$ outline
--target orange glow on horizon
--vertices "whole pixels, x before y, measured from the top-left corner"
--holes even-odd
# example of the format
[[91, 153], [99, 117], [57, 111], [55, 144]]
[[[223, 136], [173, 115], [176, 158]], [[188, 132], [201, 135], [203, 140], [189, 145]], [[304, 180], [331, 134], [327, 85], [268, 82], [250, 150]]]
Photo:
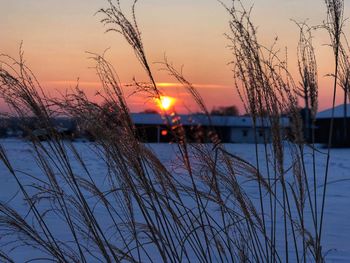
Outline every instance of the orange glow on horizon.
[[158, 82], [157, 85], [159, 87], [167, 88], [168, 87], [181, 87], [182, 85], [178, 83], [164, 82]]
[[[97, 103], [103, 101], [103, 97], [95, 94], [103, 93], [103, 87], [94, 69], [94, 62], [84, 51], [102, 52], [111, 47], [106, 54], [106, 59], [115, 67], [131, 112], [141, 112], [147, 110], [167, 111], [169, 114], [175, 104], [177, 114], [184, 114], [201, 111], [187, 89], [165, 70], [163, 64], [156, 63], [152, 65], [157, 86], [161, 92], [177, 99], [167, 110], [161, 103], [142, 94], [136, 94], [133, 85], [134, 76], [139, 82], [149, 82], [148, 78], [134, 53], [133, 49], [121, 35], [104, 34], [105, 29], [92, 14], [104, 7], [108, 7], [108, 3], [103, 4], [99, 1], [27, 1], [0, 1], [1, 54], [6, 54], [18, 59], [18, 49], [23, 39], [24, 58], [28, 66], [35, 74], [48, 97], [59, 97], [74, 90], [78, 83], [80, 89], [87, 93], [90, 100]], [[139, 5], [140, 25], [145, 31], [150, 62], [163, 61], [164, 56], [169, 58], [169, 63], [174, 65], [199, 92], [209, 110], [215, 107], [236, 105], [242, 114], [246, 111], [234, 84], [233, 63], [227, 63], [234, 60], [230, 47], [230, 42], [222, 33], [229, 33], [229, 18], [225, 9], [215, 1], [171, 1], [157, 1], [157, 6], [151, 1], [144, 1], [148, 3]], [[288, 54], [288, 69], [294, 78], [295, 84], [299, 83], [299, 76], [297, 46], [299, 38], [298, 26], [290, 22], [290, 18], [297, 21], [303, 21], [307, 18], [313, 25], [322, 24], [325, 18], [325, 6], [319, 1], [275, 1], [273, 16], [269, 7], [273, 1], [266, 1], [256, 1], [252, 13], [255, 27], [259, 27], [258, 37], [262, 46], [274, 47], [282, 60]], [[334, 69], [334, 57], [333, 50], [323, 43], [329, 43], [329, 35], [325, 32], [316, 30], [313, 42], [317, 60], [319, 81], [319, 111], [331, 107], [333, 82], [330, 76]], [[337, 104], [343, 103], [343, 92], [337, 92]], [[211, 26], [201, 22], [204, 17], [210, 17]], [[0, 109], [7, 107], [5, 102], [0, 100]], [[130, 5], [126, 2], [124, 12], [128, 13]], [[176, 13], [182, 13], [180, 20]], [[345, 16], [350, 14], [348, 9]]]
[[168, 110], [175, 104], [176, 99], [172, 97], [168, 96], [160, 96], [160, 98], [158, 99], [156, 99], [157, 104], [160, 109], [163, 110], [167, 111]]

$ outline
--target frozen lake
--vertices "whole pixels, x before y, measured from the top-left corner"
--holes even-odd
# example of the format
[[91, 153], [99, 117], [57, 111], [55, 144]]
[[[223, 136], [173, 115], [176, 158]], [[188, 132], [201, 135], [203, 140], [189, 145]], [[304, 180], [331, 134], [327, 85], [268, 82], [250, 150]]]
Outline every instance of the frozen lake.
[[[327, 254], [326, 259], [327, 262], [350, 262], [350, 243], [349, 239], [350, 235], [350, 149], [333, 149], [331, 152], [329, 184], [326, 205], [326, 211], [324, 220], [323, 245], [323, 252]], [[40, 173], [30, 147], [26, 142], [15, 139], [6, 139], [1, 142], [14, 166], [22, 174], [24, 182], [29, 184], [31, 181], [28, 175], [33, 175], [38, 176]], [[23, 209], [24, 200], [13, 177], [6, 170], [2, 162], [0, 165], [0, 200], [3, 202], [8, 202], [17, 209]], [[73, 143], [86, 162], [92, 174], [98, 176], [97, 180], [103, 185], [105, 181], [105, 173], [106, 169], [105, 164], [90, 148], [89, 143], [79, 142]], [[254, 164], [255, 162], [255, 154], [254, 145], [244, 144], [225, 144], [226, 150]], [[148, 146], [158, 155], [161, 160], [171, 166], [175, 160], [176, 146], [168, 144], [149, 144]], [[319, 176], [323, 175], [325, 168], [325, 154], [319, 153], [316, 166]], [[307, 156], [306, 161], [307, 169], [311, 169], [312, 165], [312, 159]], [[18, 260], [22, 258], [26, 252], [23, 251], [23, 255], [17, 251], [15, 256]], [[247, 191], [256, 192], [257, 190], [249, 184]], [[321, 201], [321, 193], [322, 185], [318, 185], [319, 188], [318, 195]], [[259, 145], [259, 151], [263, 152], [263, 147]], [[326, 150], [320, 149], [321, 152], [325, 152]], [[322, 178], [319, 182], [323, 182]]]

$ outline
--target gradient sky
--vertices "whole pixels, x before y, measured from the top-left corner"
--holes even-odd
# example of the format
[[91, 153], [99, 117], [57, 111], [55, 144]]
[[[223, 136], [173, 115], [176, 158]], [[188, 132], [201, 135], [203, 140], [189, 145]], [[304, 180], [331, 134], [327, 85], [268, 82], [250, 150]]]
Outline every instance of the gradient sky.
[[[80, 87], [92, 96], [100, 86], [86, 51], [101, 53], [109, 47], [107, 57], [117, 70], [122, 83], [130, 83], [133, 77], [140, 81], [145, 80], [142, 69], [138, 64], [133, 52], [121, 36], [114, 33], [104, 34], [104, 28], [99, 22], [101, 16], [93, 14], [100, 8], [108, 6], [106, 0], [0, 0], [0, 52], [16, 57], [20, 43], [23, 40], [26, 61], [48, 92], [55, 95], [57, 90], [61, 92], [76, 85], [76, 80], [80, 78]], [[147, 55], [150, 62], [161, 62], [165, 53], [176, 66], [184, 65], [184, 72], [189, 81], [196, 85], [210, 107], [235, 104], [242, 108], [233, 84], [231, 68], [228, 64], [232, 57], [226, 46], [229, 44], [224, 35], [228, 30], [228, 15], [216, 0], [140, 0], [137, 9], [138, 20], [142, 34]], [[310, 25], [320, 24], [325, 17], [325, 6], [323, 0], [264, 0], [244, 1], [249, 5], [255, 2], [252, 14], [253, 21], [258, 27], [258, 36], [262, 43], [270, 45], [278, 35], [278, 45], [283, 51], [287, 46], [291, 71], [296, 72], [295, 52], [298, 39], [298, 29], [290, 19], [301, 21], [308, 19]], [[320, 109], [328, 107], [331, 101], [330, 79], [324, 76], [330, 73], [333, 65], [330, 49], [324, 45], [328, 43], [327, 34], [317, 33], [315, 41], [319, 68], [320, 96]], [[183, 89], [175, 85], [164, 85], [163, 89], [166, 94], [178, 97], [177, 110], [184, 112], [186, 107], [196, 110]], [[131, 96], [128, 101], [132, 111], [140, 111], [146, 108], [152, 108], [153, 103], [141, 96]], [[175, 82], [167, 74], [158, 71], [160, 65], [152, 64], [158, 83], [171, 83]], [[122, 0], [126, 8], [131, 0]], [[345, 9], [345, 17], [349, 17], [349, 9]], [[126, 90], [126, 94], [130, 94], [131, 90]], [[349, 31], [349, 25], [344, 31]]]

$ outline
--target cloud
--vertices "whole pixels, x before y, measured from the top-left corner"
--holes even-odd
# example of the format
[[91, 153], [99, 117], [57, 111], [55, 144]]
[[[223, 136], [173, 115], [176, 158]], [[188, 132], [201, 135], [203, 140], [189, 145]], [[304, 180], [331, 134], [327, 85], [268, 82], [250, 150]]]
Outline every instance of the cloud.
[[[228, 86], [227, 85], [215, 84], [207, 84], [193, 83], [192, 85], [196, 88], [232, 88]], [[159, 82], [161, 83], [157, 83], [157, 86], [163, 88], [170, 88], [183, 87], [183, 85], [179, 83], [163, 82]]]
[[[50, 85], [59, 86], [75, 86], [79, 83], [80, 88], [81, 87], [96, 87], [96, 88], [101, 86], [101, 83], [97, 81], [88, 81], [68, 80], [58, 80], [54, 81], [43, 81], [44, 84], [48, 86]], [[196, 83], [191, 84], [196, 88], [200, 88], [199, 89], [203, 88], [207, 89], [216, 88], [222, 89], [231, 88], [230, 86], [218, 84], [210, 84]], [[158, 82], [157, 85], [160, 88], [181, 88], [184, 86], [180, 83], [166, 82]], [[125, 86], [130, 85], [130, 83], [122, 83], [123, 88], [131, 88]]]
[[92, 81], [91, 82], [87, 81], [69, 80], [60, 80], [58, 81], [43, 81], [44, 84], [48, 86], [48, 85], [61, 86], [77, 86], [75, 85], [79, 84], [79, 87], [89, 86], [92, 87], [97, 87], [101, 86], [101, 84], [100, 82], [96, 82]]

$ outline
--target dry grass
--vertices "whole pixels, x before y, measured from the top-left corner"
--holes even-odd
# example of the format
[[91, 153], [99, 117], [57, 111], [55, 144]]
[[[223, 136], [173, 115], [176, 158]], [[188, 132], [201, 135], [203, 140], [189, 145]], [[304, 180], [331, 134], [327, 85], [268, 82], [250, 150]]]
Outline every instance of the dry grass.
[[[25, 64], [21, 50], [19, 60], [2, 55], [0, 72], [0, 94], [16, 115], [24, 119], [29, 116], [34, 117], [37, 126], [47, 130], [51, 139], [45, 142], [39, 141], [28, 128], [30, 145], [41, 173], [32, 176], [33, 182], [30, 186], [22, 184], [22, 175], [7, 157], [6, 149], [0, 147], [0, 159], [15, 179], [28, 206], [28, 214], [23, 216], [4, 203], [0, 203], [0, 227], [1, 261], [12, 262], [8, 256], [25, 246], [35, 250], [39, 258], [32, 259], [60, 262], [161, 262], [288, 262], [325, 261], [321, 243], [328, 171], [327, 167], [322, 200], [317, 200], [316, 189], [317, 181], [315, 151], [313, 151], [314, 170], [310, 172], [306, 169], [305, 160], [306, 137], [301, 119], [296, 98], [302, 94], [306, 108], [311, 108], [309, 118], [314, 120], [317, 109], [317, 67], [309, 29], [305, 24], [299, 24], [300, 36], [298, 52], [301, 85], [297, 84], [289, 73], [286, 61], [278, 57], [278, 52], [260, 45], [250, 14], [240, 1], [234, 1], [230, 7], [224, 6], [230, 15], [228, 39], [232, 47], [234, 81], [247, 111], [253, 120], [255, 131], [258, 123], [271, 127], [272, 143], [265, 138], [263, 154], [258, 150], [259, 146], [255, 144], [255, 163], [251, 163], [226, 151], [212, 127], [212, 144], [189, 144], [182, 124], [172, 116], [166, 116], [169, 128], [176, 139], [177, 164], [175, 170], [165, 164], [145, 145], [141, 143], [131, 119], [119, 79], [114, 68], [103, 56], [91, 54], [104, 91], [101, 95], [104, 101], [101, 105], [91, 102], [81, 89], [56, 100], [47, 98], [35, 76]], [[99, 11], [108, 32], [116, 32], [126, 39], [147, 74], [150, 83], [134, 83], [138, 87], [156, 99], [161, 95], [148, 62], [135, 14], [136, 0], [132, 6], [130, 20], [121, 9], [119, 1], [108, 0], [108, 8]], [[58, 112], [73, 118], [96, 139], [91, 150], [103, 162], [106, 169], [106, 185], [101, 186], [98, 172], [92, 171], [72, 142], [63, 140], [53, 127], [51, 120]], [[326, 27], [329, 31], [337, 65], [341, 52], [340, 37], [342, 30], [342, 1], [327, 1], [328, 18]], [[191, 83], [165, 58], [163, 68], [186, 88], [202, 111], [210, 118], [205, 103]], [[293, 143], [284, 141], [280, 115], [289, 111], [292, 124]], [[348, 68], [343, 55], [341, 82], [347, 91]], [[247, 183], [252, 184], [258, 189], [258, 202], [244, 189]], [[55, 225], [49, 225], [50, 218], [55, 217], [68, 237], [61, 238]], [[285, 153], [292, 156], [292, 165], [286, 168]], [[283, 221], [283, 236], [277, 234], [277, 223]], [[334, 74], [336, 89], [338, 70], [337, 66]], [[312, 225], [305, 224], [309, 220], [311, 215]]]

